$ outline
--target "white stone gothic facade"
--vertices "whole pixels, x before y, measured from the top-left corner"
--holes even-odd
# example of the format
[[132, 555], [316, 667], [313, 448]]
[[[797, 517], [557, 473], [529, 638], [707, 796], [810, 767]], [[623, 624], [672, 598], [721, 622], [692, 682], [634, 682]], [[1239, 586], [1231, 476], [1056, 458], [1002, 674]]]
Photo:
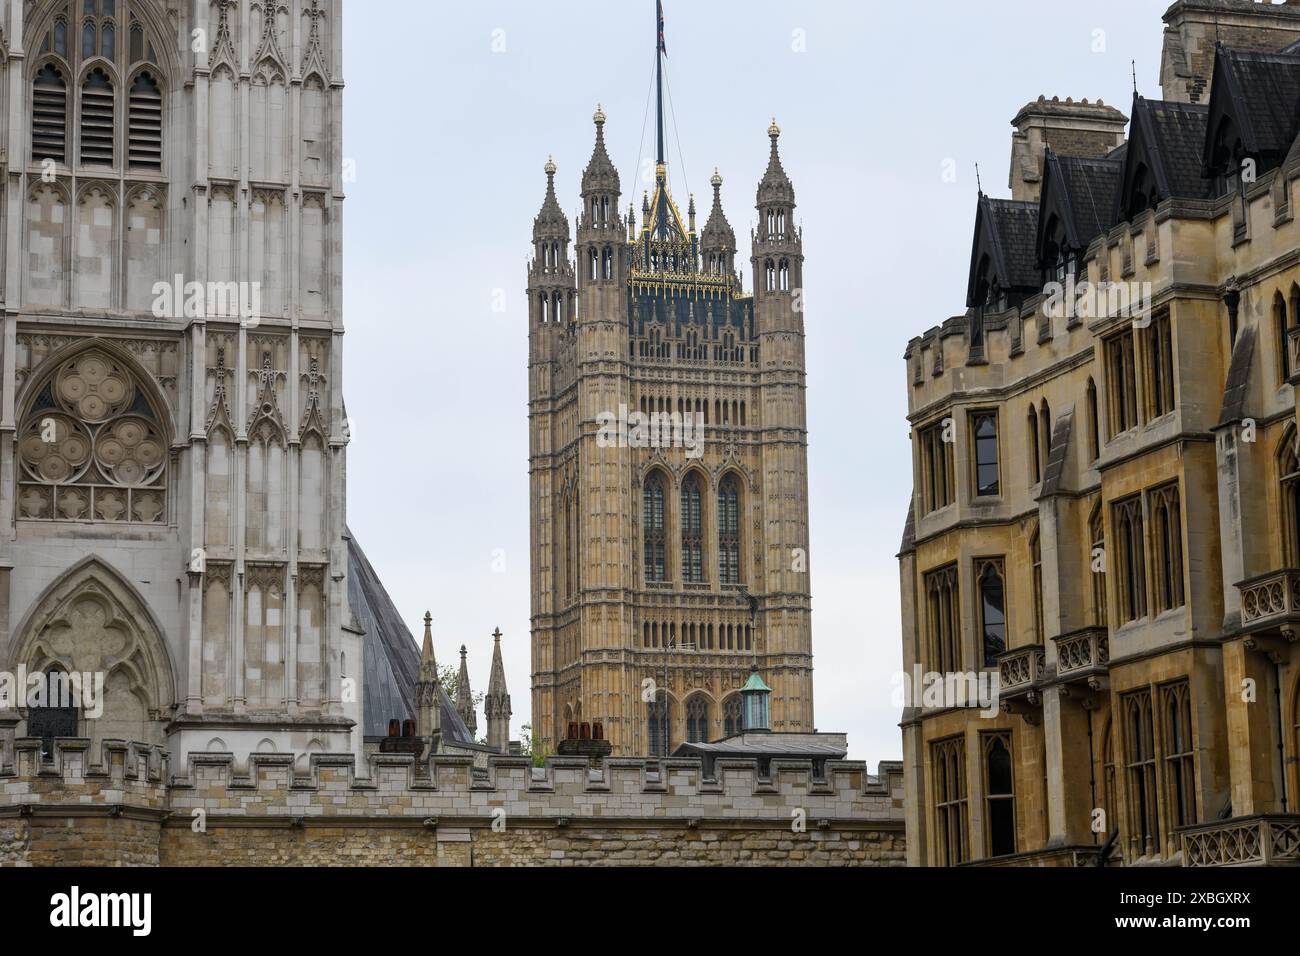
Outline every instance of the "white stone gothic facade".
[[53, 714], [40, 734], [23, 699], [0, 711], [4, 741], [47, 733], [163, 745], [180, 762], [191, 752], [362, 753], [362, 735], [349, 729], [362, 713], [361, 634], [349, 626], [344, 497], [347, 430], [341, 387], [341, 0], [0, 0], [0, 165], [3, 169], [0, 370], [0, 672], [43, 669], [105, 673], [104, 714]]

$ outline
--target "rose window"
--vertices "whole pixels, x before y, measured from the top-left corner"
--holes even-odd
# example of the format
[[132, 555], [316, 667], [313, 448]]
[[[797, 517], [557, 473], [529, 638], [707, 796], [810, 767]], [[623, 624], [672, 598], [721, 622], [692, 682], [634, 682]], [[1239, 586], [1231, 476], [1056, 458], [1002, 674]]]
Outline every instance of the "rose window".
[[121, 363], [101, 352], [89, 351], [66, 362], [41, 386], [20, 430], [19, 517], [34, 520], [125, 522], [156, 524], [165, 522], [167, 444], [158, 414], [132, 376]]

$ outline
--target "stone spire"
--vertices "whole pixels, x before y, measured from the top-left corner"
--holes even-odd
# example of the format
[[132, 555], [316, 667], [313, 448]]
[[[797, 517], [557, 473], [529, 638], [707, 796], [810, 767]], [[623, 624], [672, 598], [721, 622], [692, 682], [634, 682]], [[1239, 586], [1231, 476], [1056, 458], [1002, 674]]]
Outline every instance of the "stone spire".
[[417, 710], [417, 734], [429, 743], [427, 755], [437, 754], [439, 748], [441, 732], [441, 690], [432, 637], [432, 616], [427, 611], [424, 620], [424, 633], [420, 669], [416, 688]]
[[555, 190], [555, 178], [557, 167], [553, 158], [549, 158], [544, 168], [547, 179], [547, 189], [543, 205], [534, 223], [534, 241], [549, 240], [563, 240], [566, 244], [570, 237], [569, 223], [558, 202]]
[[619, 175], [607, 151], [603, 131], [607, 116], [599, 105], [593, 119], [596, 129], [596, 140], [591, 159], [584, 173], [582, 181], [582, 192], [585, 197], [595, 194], [619, 195], [621, 191]]
[[782, 165], [779, 152], [780, 129], [774, 118], [768, 132], [771, 142], [771, 152], [768, 167], [758, 189], [757, 201], [760, 207], [777, 204], [793, 207], [795, 199], [793, 186]]
[[501, 650], [501, 633], [498, 627], [494, 632], [494, 646], [490, 677], [485, 703], [485, 710], [487, 721], [487, 745], [501, 753], [508, 753], [509, 747], [510, 719], [512, 715], [510, 699], [507, 689]]
[[715, 274], [728, 274], [734, 270], [736, 243], [734, 230], [727, 219], [722, 207], [720, 191], [724, 181], [716, 169], [710, 181], [714, 195], [712, 208], [701, 235], [700, 247], [704, 257], [706, 271]]
[[457, 679], [456, 694], [456, 708], [470, 733], [471, 737], [477, 738], [477, 722], [467, 663], [467, 648], [462, 644], [460, 651], [460, 667]]

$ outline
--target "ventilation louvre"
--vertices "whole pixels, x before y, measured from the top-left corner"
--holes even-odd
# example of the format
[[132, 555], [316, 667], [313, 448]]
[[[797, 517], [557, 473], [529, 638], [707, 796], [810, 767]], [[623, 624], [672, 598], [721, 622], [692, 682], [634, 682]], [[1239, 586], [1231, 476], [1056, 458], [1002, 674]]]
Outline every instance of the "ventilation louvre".
[[85, 165], [103, 165], [112, 166], [114, 161], [114, 90], [111, 82], [103, 71], [97, 69], [88, 76], [82, 87], [81, 120], [81, 162]]
[[129, 99], [128, 163], [131, 168], [162, 172], [162, 97], [156, 80], [147, 72], [141, 72], [132, 86]]
[[32, 156], [34, 161], [51, 160], [58, 163], [64, 163], [66, 158], [67, 90], [62, 76], [53, 64], [48, 64], [38, 72], [33, 89], [32, 139]]

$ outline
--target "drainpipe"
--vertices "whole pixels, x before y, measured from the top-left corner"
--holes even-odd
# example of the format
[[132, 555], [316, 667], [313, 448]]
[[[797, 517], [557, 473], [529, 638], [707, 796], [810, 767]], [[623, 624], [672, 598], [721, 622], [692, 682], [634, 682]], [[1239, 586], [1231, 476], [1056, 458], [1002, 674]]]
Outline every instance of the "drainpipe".
[[1281, 665], [1274, 659], [1273, 663], [1275, 675], [1275, 709], [1278, 731], [1277, 743], [1281, 776], [1281, 813], [1286, 814], [1288, 810], [1287, 780], [1285, 750], [1285, 731], [1281, 698]]

